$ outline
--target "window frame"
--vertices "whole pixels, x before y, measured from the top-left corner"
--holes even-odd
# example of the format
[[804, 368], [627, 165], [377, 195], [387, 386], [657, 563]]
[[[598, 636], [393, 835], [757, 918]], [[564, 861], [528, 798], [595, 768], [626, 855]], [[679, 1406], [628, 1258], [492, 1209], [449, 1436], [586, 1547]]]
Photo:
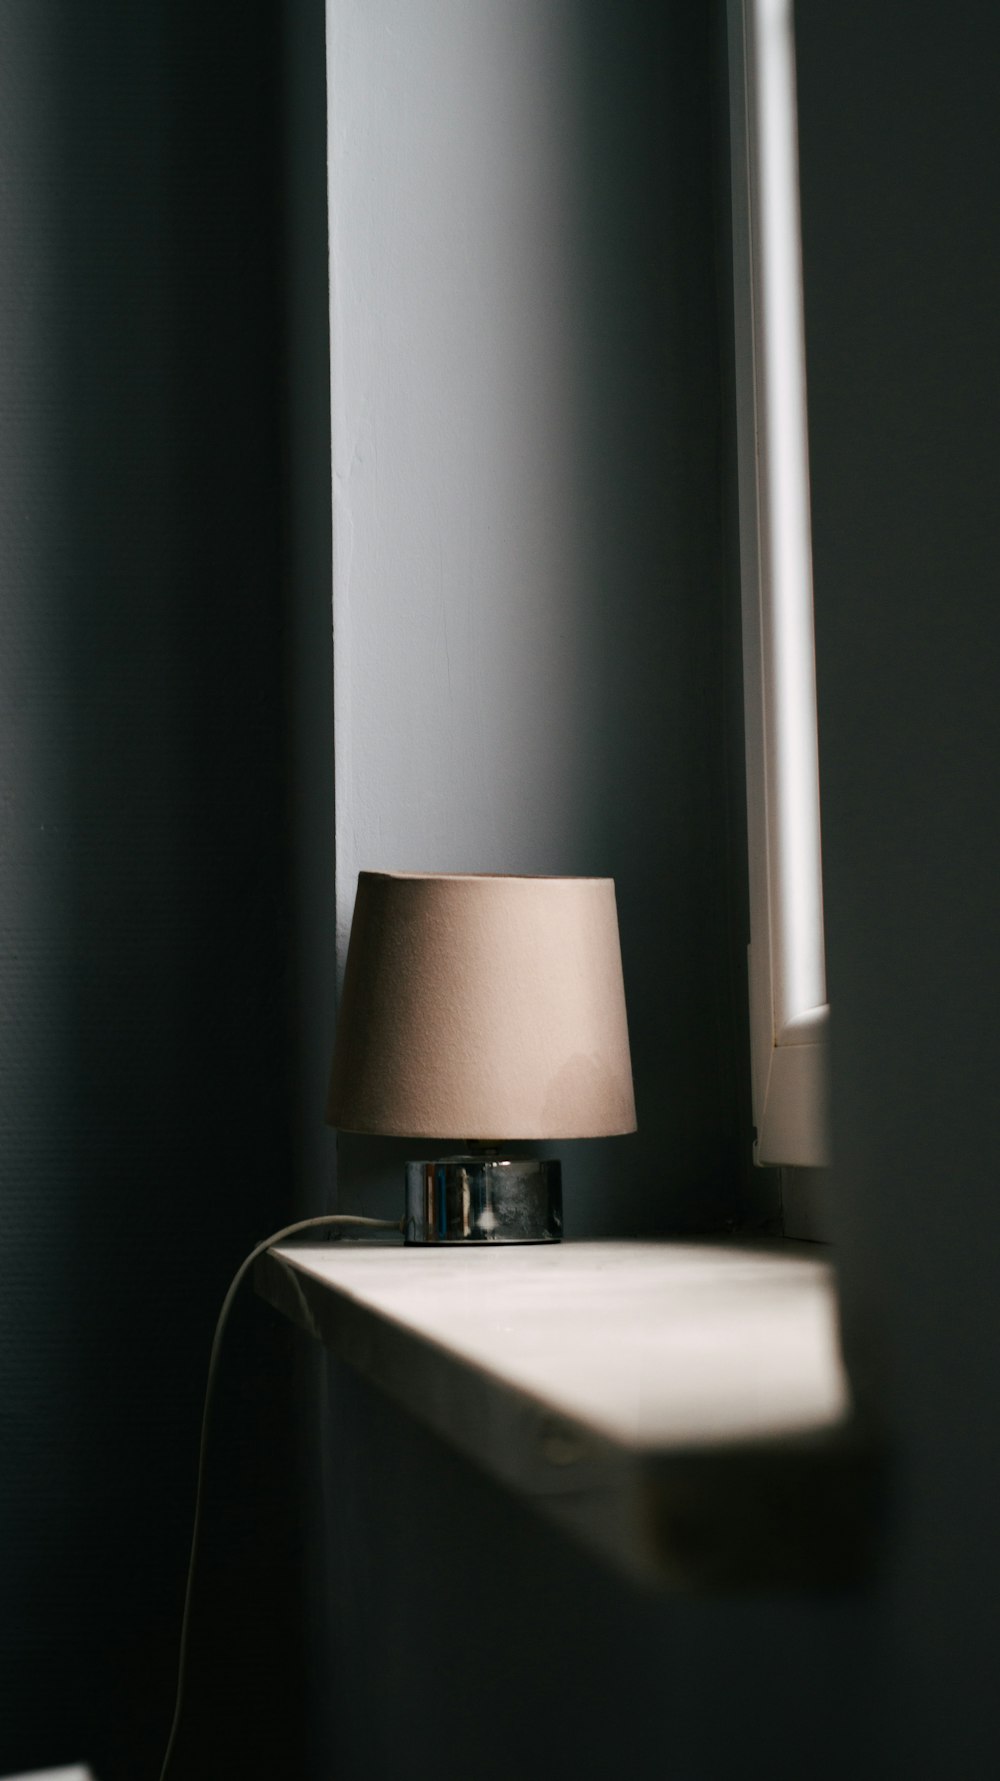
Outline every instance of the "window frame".
[[749, 983], [755, 1163], [821, 1168], [829, 1162], [827, 1094], [829, 1009], [825, 982], [817, 725], [792, 0], [727, 0], [731, 150], [735, 353], [750, 910]]

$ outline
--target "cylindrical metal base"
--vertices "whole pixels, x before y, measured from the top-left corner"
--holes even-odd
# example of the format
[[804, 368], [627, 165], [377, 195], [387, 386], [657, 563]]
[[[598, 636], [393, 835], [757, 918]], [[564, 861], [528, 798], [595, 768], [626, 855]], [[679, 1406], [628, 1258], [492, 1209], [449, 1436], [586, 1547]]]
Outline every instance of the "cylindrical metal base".
[[518, 1159], [472, 1155], [406, 1164], [406, 1242], [412, 1244], [462, 1244], [475, 1243], [516, 1244], [560, 1241], [562, 1233], [561, 1168], [558, 1160]]

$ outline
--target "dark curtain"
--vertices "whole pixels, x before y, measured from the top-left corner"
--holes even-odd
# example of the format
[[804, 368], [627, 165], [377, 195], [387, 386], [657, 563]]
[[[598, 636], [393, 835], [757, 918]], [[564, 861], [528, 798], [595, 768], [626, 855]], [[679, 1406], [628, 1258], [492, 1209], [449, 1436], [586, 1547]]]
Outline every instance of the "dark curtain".
[[[306, 268], [316, 316], [324, 310], [323, 7], [310, 1], [297, 11], [293, 44], [280, 0], [8, 1], [0, 7], [0, 1109], [0, 1773], [86, 1760], [101, 1781], [136, 1781], [157, 1774], [170, 1715], [204, 1373], [214, 1316], [231, 1273], [253, 1241], [304, 1208], [296, 1100], [301, 909], [294, 683], [300, 640], [291, 472], [301, 441], [291, 383], [302, 373], [301, 339], [289, 346], [294, 280]], [[306, 1705], [311, 1599], [306, 1437], [309, 1359], [249, 1290], [234, 1321], [219, 1390], [180, 1777], [302, 1775], [315, 1745]], [[313, 110], [313, 136], [287, 114], [298, 82]], [[302, 145], [315, 159], [305, 190], [293, 191]], [[302, 255], [293, 236], [306, 228], [319, 244]], [[314, 378], [326, 414], [323, 345]]]

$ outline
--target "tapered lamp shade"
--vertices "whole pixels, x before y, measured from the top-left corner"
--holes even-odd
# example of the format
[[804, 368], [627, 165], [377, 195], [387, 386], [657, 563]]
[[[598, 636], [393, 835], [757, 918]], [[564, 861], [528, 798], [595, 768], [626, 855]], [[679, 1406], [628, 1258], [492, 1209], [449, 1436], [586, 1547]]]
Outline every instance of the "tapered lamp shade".
[[595, 1137], [631, 1132], [636, 1124], [614, 887], [611, 879], [362, 872], [359, 881], [326, 1111], [329, 1123], [346, 1130], [387, 1135], [490, 1141]]

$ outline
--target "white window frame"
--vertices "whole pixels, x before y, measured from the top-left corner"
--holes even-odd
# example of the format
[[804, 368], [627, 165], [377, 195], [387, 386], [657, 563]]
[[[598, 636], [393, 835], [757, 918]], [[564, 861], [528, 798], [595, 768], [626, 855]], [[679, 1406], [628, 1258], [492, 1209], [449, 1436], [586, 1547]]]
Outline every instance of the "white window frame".
[[728, 0], [736, 377], [750, 900], [749, 970], [755, 1161], [762, 1165], [824, 1166], [829, 1160], [827, 1106], [828, 1024], [823, 923], [818, 756], [792, 0]]

